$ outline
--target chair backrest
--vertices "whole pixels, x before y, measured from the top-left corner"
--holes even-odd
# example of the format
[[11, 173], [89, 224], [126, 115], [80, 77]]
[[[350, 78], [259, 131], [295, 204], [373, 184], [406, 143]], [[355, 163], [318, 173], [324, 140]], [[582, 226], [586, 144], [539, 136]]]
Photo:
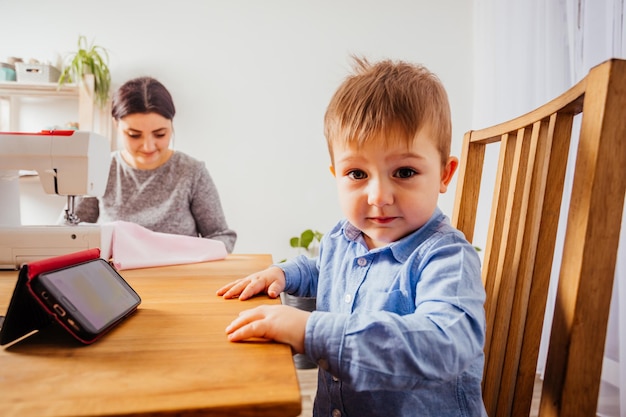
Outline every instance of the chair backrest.
[[530, 411], [536, 368], [554, 252], [574, 117], [580, 113], [580, 129], [553, 321], [540, 405], [540, 416], [592, 416], [596, 414], [604, 348], [626, 185], [626, 60], [612, 59], [592, 68], [584, 79], [560, 96], [526, 115], [492, 127], [466, 133], [463, 145], [453, 218], [452, 223], [473, 241], [486, 146], [499, 143], [499, 156], [483, 264], [482, 278], [487, 292], [486, 304], [487, 330], [483, 384], [483, 397], [489, 416], [527, 416]]

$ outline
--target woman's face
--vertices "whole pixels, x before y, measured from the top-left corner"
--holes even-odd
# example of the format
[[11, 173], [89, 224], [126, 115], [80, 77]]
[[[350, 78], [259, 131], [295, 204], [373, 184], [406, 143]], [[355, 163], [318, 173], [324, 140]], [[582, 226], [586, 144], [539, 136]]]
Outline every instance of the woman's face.
[[118, 135], [122, 139], [124, 147], [122, 154], [125, 161], [134, 168], [146, 170], [154, 169], [165, 163], [171, 155], [172, 151], [169, 147], [173, 131], [172, 120], [166, 118], [156, 113], [136, 113], [125, 116], [117, 121]]

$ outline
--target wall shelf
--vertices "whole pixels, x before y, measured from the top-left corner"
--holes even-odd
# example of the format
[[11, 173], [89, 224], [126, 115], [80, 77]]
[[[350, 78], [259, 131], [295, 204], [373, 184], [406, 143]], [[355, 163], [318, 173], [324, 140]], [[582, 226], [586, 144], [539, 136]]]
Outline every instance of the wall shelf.
[[79, 98], [79, 87], [75, 84], [67, 84], [59, 87], [57, 83], [37, 83], [7, 82], [0, 82], [0, 97], [4, 98], [17, 97], [60, 97]]
[[94, 81], [93, 76], [86, 76], [81, 84], [65, 84], [61, 86], [56, 83], [29, 83], [13, 81], [0, 81], [0, 131], [19, 131], [18, 115], [21, 99], [74, 99], [78, 101], [78, 117], [79, 129], [98, 133], [110, 139], [112, 135], [112, 125], [110, 113], [110, 102], [103, 108], [98, 107], [94, 100]]

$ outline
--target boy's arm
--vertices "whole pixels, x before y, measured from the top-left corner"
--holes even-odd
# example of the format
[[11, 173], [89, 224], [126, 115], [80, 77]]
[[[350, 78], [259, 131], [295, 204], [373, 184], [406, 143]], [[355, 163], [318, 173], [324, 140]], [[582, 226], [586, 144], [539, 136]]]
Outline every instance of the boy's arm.
[[226, 298], [233, 298], [237, 297], [241, 300], [246, 300], [257, 294], [264, 292], [273, 298], [278, 297], [282, 291], [287, 291], [288, 293], [300, 296], [315, 296], [316, 282], [316, 278], [318, 274], [316, 266], [316, 260], [302, 255], [294, 259], [283, 263], [273, 265], [266, 269], [249, 275], [245, 277], [229, 283], [217, 290], [217, 295]]
[[[269, 306], [265, 305], [242, 312], [226, 329], [229, 341], [235, 342], [253, 338], [267, 339], [289, 344], [296, 353], [304, 353], [304, 339], [306, 324], [311, 313], [292, 307], [282, 305], [278, 306]], [[218, 290], [217, 294], [229, 298], [237, 296], [242, 300], [263, 291], [265, 286], [269, 296], [278, 296], [283, 289], [292, 294], [302, 296], [315, 295], [318, 271], [315, 260], [302, 255], [290, 261], [272, 266], [266, 270], [231, 283]], [[278, 283], [275, 288], [268, 282]]]
[[484, 308], [484, 292], [480, 276], [480, 263], [471, 245], [449, 245], [428, 254], [429, 262], [420, 267], [417, 260], [410, 266], [412, 275], [417, 277], [414, 290], [402, 300], [390, 297], [400, 294], [379, 294], [392, 304], [401, 302], [414, 303], [415, 310], [407, 314], [361, 308], [353, 314], [340, 314], [317, 311], [313, 312], [307, 323], [305, 339], [305, 350], [308, 356], [333, 375], [352, 386], [357, 390], [405, 390], [454, 378], [467, 371], [480, 378], [482, 374], [483, 348], [485, 327]]
[[317, 294], [317, 280], [319, 273], [317, 262], [317, 258], [310, 258], [304, 255], [299, 256], [286, 262], [274, 265], [284, 270], [286, 281], [284, 291], [289, 294], [301, 297], [315, 297]]

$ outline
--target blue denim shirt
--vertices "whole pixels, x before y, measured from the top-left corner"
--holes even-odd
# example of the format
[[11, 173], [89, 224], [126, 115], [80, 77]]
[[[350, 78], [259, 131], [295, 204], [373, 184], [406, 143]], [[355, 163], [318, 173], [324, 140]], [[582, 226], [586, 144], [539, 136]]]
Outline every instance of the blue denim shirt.
[[306, 322], [305, 353], [319, 364], [318, 385], [313, 416], [354, 417], [379, 416], [486, 416], [481, 393], [481, 381], [484, 361], [483, 350], [485, 327], [484, 301], [485, 294], [481, 279], [480, 261], [473, 246], [467, 242], [462, 234], [450, 225], [446, 216], [438, 209], [422, 228], [403, 238], [384, 247], [368, 250], [360, 231], [345, 220], [340, 222], [321, 240], [319, 256], [313, 260], [303, 256], [279, 265], [286, 274], [286, 292], [300, 296], [317, 296], [317, 309]]

